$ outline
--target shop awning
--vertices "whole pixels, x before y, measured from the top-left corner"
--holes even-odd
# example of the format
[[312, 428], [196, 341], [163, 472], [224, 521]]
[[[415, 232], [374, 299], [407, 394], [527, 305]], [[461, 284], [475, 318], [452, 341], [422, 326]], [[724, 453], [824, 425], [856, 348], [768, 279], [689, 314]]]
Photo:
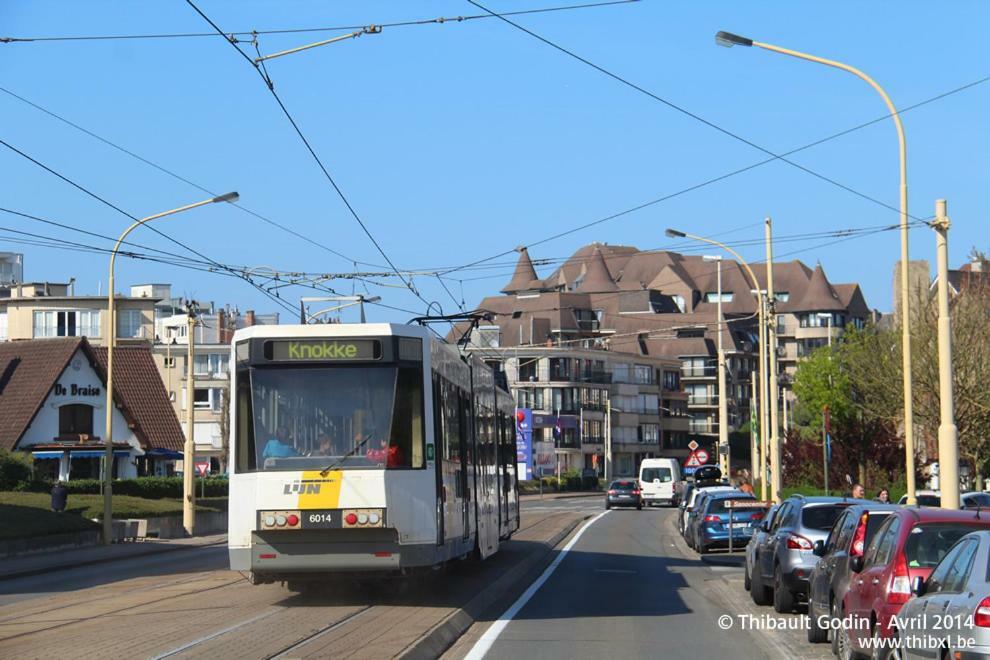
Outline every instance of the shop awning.
[[32, 452], [33, 458], [38, 459], [59, 459], [63, 456], [64, 452], [60, 451], [36, 451]]
[[155, 448], [146, 452], [145, 456], [149, 458], [154, 458], [176, 460], [181, 460], [183, 456], [183, 453], [162, 448]]
[[[105, 451], [101, 450], [72, 450], [70, 458], [103, 458], [105, 455]], [[130, 452], [126, 451], [115, 450], [113, 453], [115, 457], [130, 457]]]

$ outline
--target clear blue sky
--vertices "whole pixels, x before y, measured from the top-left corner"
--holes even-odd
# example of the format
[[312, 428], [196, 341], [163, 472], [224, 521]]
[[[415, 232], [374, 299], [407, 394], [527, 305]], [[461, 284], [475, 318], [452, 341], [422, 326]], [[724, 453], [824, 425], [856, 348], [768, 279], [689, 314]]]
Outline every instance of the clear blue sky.
[[[435, 268], [473, 261], [622, 210], [760, 160], [763, 154], [638, 93], [495, 19], [398, 28], [269, 62], [277, 90], [362, 218], [400, 268]], [[634, 4], [523, 16], [513, 20], [701, 116], [771, 150], [786, 151], [885, 114], [876, 93], [847, 73], [754, 49], [716, 47], [712, 36], [719, 28], [854, 64], [874, 76], [902, 108], [990, 74], [983, 44], [990, 6], [982, 2], [644, 2]], [[254, 70], [222, 38], [0, 43], [0, 85], [214, 191], [238, 190], [245, 206], [358, 260], [383, 263], [300, 143]], [[761, 237], [761, 218], [772, 215], [779, 236], [897, 222], [897, 214], [778, 162], [532, 249], [533, 258], [560, 258], [592, 240], [650, 248], [671, 244], [662, 231], [672, 225], [697, 233], [739, 240]], [[990, 82], [906, 113], [911, 214], [928, 218], [938, 197], [949, 199], [951, 264], [959, 266], [972, 246], [986, 248]], [[0, 137], [139, 217], [198, 200], [204, 195], [0, 92]], [[10, 0], [0, 4], [0, 37], [207, 32], [209, 28], [184, 1], [137, 3]], [[222, 263], [275, 266], [282, 270], [336, 272], [353, 270], [352, 264], [229, 207], [210, 206], [161, 222], [156, 226]], [[226, 31], [364, 24], [480, 13], [467, 2], [201, 2], [197, 4]], [[898, 203], [897, 152], [893, 123], [887, 120], [796, 155], [794, 161], [895, 207]], [[1, 206], [116, 236], [128, 220], [15, 155], [0, 148]], [[820, 260], [832, 282], [859, 281], [872, 307], [890, 310], [893, 266], [899, 255], [898, 234], [889, 232], [825, 247], [820, 240], [778, 246], [811, 265]], [[175, 293], [269, 312], [275, 305], [244, 282], [150, 262], [122, 260], [118, 265], [117, 284], [173, 281]], [[25, 252], [27, 279], [77, 280], [79, 292], [94, 292], [106, 278], [107, 257], [9, 243], [0, 231], [0, 248]], [[514, 259], [502, 257], [496, 269], [458, 273], [469, 308], [507, 282]], [[0, 226], [106, 245], [100, 241], [0, 213]], [[261, 36], [261, 51], [268, 53], [326, 38], [318, 33]], [[925, 228], [912, 231], [911, 256], [934, 262], [934, 236]], [[425, 306], [401, 288], [368, 289], [393, 305], [420, 311]], [[416, 283], [448, 313], [457, 308], [435, 279]], [[569, 3], [519, 0], [487, 3], [498, 12]], [[143, 228], [131, 240], [163, 249], [177, 248]], [[375, 308], [371, 319], [405, 321], [407, 314]], [[284, 289], [281, 295], [294, 305], [312, 290]], [[763, 248], [746, 247], [743, 256], [759, 261]], [[449, 283], [458, 300], [461, 284]]]

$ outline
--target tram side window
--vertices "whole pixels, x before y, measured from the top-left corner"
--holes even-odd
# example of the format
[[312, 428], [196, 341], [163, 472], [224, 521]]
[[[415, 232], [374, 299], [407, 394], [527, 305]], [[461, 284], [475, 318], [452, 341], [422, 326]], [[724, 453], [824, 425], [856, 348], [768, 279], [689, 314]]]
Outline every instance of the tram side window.
[[236, 468], [238, 472], [245, 472], [257, 470], [256, 457], [253, 449], [254, 443], [254, 426], [252, 422], [252, 403], [250, 381], [247, 370], [240, 370], [237, 377], [236, 434]]
[[445, 382], [443, 401], [444, 431], [444, 459], [459, 462], [461, 458], [461, 441], [462, 425], [459, 410], [460, 389]]

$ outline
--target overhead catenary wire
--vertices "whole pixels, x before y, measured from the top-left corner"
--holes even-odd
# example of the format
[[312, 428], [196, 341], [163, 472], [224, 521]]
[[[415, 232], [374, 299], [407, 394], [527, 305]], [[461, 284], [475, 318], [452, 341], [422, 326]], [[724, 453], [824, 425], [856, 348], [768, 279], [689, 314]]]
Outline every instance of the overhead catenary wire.
[[[775, 154], [757, 145], [750, 145], [771, 155], [771, 157], [711, 178], [624, 210], [571, 228], [531, 243], [530, 246], [539, 245], [644, 209], [694, 191], [773, 162], [781, 160], [818, 176], [806, 168], [786, 160], [786, 157], [849, 134], [890, 118], [892, 114], [888, 113], [879, 117], [779, 154]], [[503, 18], [506, 14], [497, 14], [473, 1], [467, 0], [473, 4], [489, 12], [492, 16], [501, 18], [511, 25], [578, 60], [652, 97], [653, 94], [629, 82], [537, 34], [513, 22]], [[986, 76], [898, 110], [898, 115], [990, 81], [990, 76]], [[451, 269], [447, 272], [455, 272], [465, 267], [479, 264], [511, 254], [514, 250], [510, 249], [469, 263], [464, 266]], [[899, 212], [898, 208], [868, 197], [872, 201], [888, 209]], [[718, 129], [724, 130], [699, 117], [698, 119]], [[745, 139], [730, 133], [734, 137], [746, 141]], [[680, 106], [670, 105], [681, 111]], [[851, 191], [861, 196], [861, 192]], [[670, 103], [658, 98], [661, 102]]]
[[[0, 138], [1, 145], [44, 170], [83, 193], [135, 222], [139, 219], [108, 200], [69, 178], [4, 140]], [[224, 266], [197, 250], [163, 232], [151, 224], [146, 224], [147, 228], [179, 246], [209, 262], [222, 270], [227, 270]], [[247, 276], [242, 278], [270, 298], [280, 304], [285, 303], [276, 296], [256, 285]]]
[[[416, 289], [411, 280], [406, 280], [358, 214], [304, 134], [296, 121], [275, 90], [273, 82], [257, 63], [238, 46], [236, 41], [227, 40], [238, 54], [248, 62], [265, 83], [268, 90], [273, 97], [301, 141], [351, 215], [388, 265], [413, 294], [429, 307], [429, 303]], [[221, 35], [225, 34], [207, 15], [200, 10], [192, 0], [186, 0], [187, 4]]]
[[[264, 29], [230, 32], [219, 35], [215, 32], [156, 33], [105, 35], [73, 35], [22, 37], [0, 37], [0, 43], [55, 42], [174, 39], [191, 38], [215, 38], [219, 36], [229, 39], [243, 36], [296, 34], [347, 31], [361, 29], [371, 25], [388, 28], [419, 26], [434, 24], [458, 23], [493, 18], [488, 14], [444, 17], [388, 22], [370, 22], [360, 25], [331, 26], [300, 28]], [[506, 16], [549, 13], [635, 3], [640, 0], [609, 0], [607, 1], [520, 10], [502, 13]]]

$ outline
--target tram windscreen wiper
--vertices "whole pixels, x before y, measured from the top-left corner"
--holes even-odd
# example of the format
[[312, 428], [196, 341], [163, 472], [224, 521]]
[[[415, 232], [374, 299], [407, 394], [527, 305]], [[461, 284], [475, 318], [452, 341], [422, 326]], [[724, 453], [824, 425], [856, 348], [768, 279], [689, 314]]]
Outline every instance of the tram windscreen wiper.
[[320, 471], [320, 475], [324, 477], [331, 471], [339, 466], [348, 458], [352, 456], [364, 445], [371, 439], [372, 434], [366, 434], [364, 438], [351, 450], [346, 454], [342, 456], [325, 468]]

